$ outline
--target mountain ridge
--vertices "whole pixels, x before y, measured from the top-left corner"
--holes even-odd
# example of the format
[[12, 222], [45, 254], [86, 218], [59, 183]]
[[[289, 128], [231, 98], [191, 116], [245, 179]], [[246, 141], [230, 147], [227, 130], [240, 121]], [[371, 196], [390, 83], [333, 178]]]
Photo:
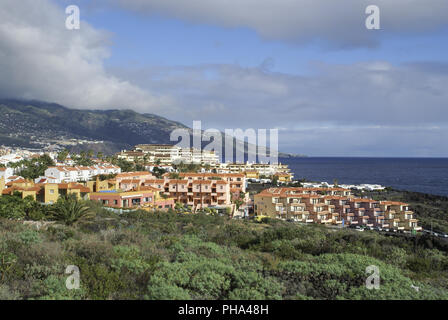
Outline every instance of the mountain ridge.
[[92, 110], [72, 109], [56, 103], [52, 103], [36, 100], [0, 99], [0, 144], [12, 144], [19, 147], [27, 147], [38, 146], [33, 141], [40, 140], [49, 141], [62, 138], [69, 139], [81, 139], [103, 141], [108, 144], [111, 152], [116, 152], [122, 149], [131, 147], [136, 144], [147, 143], [165, 143], [174, 144], [169, 139], [171, 131], [179, 128], [190, 129], [179, 122], [170, 120], [157, 115], [148, 113], [142, 114], [129, 109]]
[[[73, 152], [90, 149], [96, 152], [100, 151], [106, 154], [112, 154], [125, 149], [129, 149], [138, 144], [176, 144], [178, 141], [170, 141], [170, 133], [176, 129], [187, 129], [192, 135], [192, 129], [177, 121], [170, 120], [161, 116], [149, 113], [139, 113], [130, 109], [110, 109], [106, 110], [94, 109], [74, 109], [55, 103], [36, 100], [12, 99], [0, 98], [0, 144], [19, 147], [40, 148], [44, 145], [58, 144], [61, 140], [66, 141], [72, 139], [92, 141], [68, 147]], [[237, 144], [234, 138], [234, 156], [237, 149], [241, 150], [242, 144]], [[279, 156], [284, 157], [297, 156], [279, 152]], [[226, 137], [223, 133], [223, 145]], [[210, 142], [203, 142], [203, 147]], [[245, 142], [244, 149], [248, 148]]]

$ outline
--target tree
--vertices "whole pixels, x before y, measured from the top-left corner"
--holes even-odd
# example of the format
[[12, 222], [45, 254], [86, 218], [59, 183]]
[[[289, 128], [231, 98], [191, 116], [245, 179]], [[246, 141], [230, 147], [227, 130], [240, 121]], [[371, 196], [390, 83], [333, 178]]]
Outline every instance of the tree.
[[57, 156], [57, 160], [60, 162], [64, 162], [68, 156], [69, 152], [67, 149], [64, 149], [64, 150], [58, 153]]
[[179, 173], [173, 172], [169, 174], [169, 178], [172, 179], [179, 179], [180, 177]]
[[154, 167], [152, 172], [157, 178], [161, 178], [164, 173], [165, 175], [166, 171], [166, 170], [162, 168], [156, 167]]
[[245, 203], [244, 202], [245, 194], [242, 192], [240, 192], [238, 196], [238, 197], [233, 198], [232, 201], [235, 205], [236, 206], [236, 210], [239, 210], [240, 206]]
[[57, 202], [54, 206], [51, 211], [53, 218], [59, 221], [63, 222], [67, 225], [73, 225], [83, 221], [86, 221], [93, 218], [94, 214], [89, 207], [85, 206], [83, 202], [78, 200], [75, 195], [72, 194], [59, 198]]
[[26, 179], [35, 179], [40, 176], [44, 175], [45, 170], [49, 167], [55, 165], [54, 161], [46, 154], [42, 155], [42, 156], [28, 160], [24, 160], [14, 163], [12, 167], [17, 168], [19, 172], [18, 174]]
[[134, 164], [126, 160], [122, 159], [116, 159], [114, 162], [114, 164], [120, 167], [122, 172], [129, 172], [133, 171], [135, 167]]
[[5, 242], [1, 242], [3, 243], [0, 243], [0, 278], [2, 282], [5, 280], [5, 276], [8, 271], [12, 268], [17, 261], [17, 257], [14, 253], [6, 251], [8, 250], [7, 246]]

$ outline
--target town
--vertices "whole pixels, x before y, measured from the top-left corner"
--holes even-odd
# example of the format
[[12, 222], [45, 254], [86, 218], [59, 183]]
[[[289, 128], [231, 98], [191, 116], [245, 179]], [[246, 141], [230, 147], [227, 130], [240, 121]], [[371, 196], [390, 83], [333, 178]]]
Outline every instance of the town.
[[[273, 218], [302, 223], [309, 223], [347, 227], [366, 227], [397, 231], [422, 231], [407, 203], [388, 201], [378, 201], [365, 197], [359, 197], [354, 194], [358, 189], [381, 190], [382, 186], [372, 185], [350, 186], [296, 181], [287, 165], [260, 163], [222, 163], [214, 152], [161, 144], [136, 145], [132, 151], [123, 150], [112, 157], [105, 157], [100, 153], [94, 156], [92, 152], [83, 152], [79, 155], [71, 154], [67, 151], [41, 153], [3, 148], [0, 154], [0, 192], [2, 196], [20, 195], [23, 199], [27, 197], [44, 204], [55, 204], [59, 198], [72, 194], [78, 199], [96, 201], [113, 210], [145, 210], [149, 212], [173, 210], [180, 213], [214, 213], [239, 218], [256, 219]], [[40, 170], [29, 171], [38, 165]]]

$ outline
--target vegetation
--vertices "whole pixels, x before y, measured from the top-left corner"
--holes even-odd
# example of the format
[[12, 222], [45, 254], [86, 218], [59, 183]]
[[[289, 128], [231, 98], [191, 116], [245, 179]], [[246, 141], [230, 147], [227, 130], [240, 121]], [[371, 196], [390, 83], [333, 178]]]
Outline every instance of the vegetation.
[[49, 167], [55, 165], [54, 161], [46, 154], [42, 155], [42, 156], [35, 158], [23, 160], [16, 162], [10, 163], [9, 166], [16, 170], [17, 174], [27, 179], [35, 179], [39, 177], [44, 175], [45, 170]]
[[75, 195], [66, 195], [68, 196], [60, 197], [51, 210], [51, 212], [55, 220], [60, 221], [68, 225], [72, 225], [92, 218], [93, 214], [92, 210], [81, 201], [78, 201]]
[[[186, 128], [183, 124], [151, 114], [140, 114], [130, 110], [83, 110], [69, 109], [59, 105], [47, 102], [0, 99], [0, 114], [9, 116], [0, 117], [0, 144], [28, 147], [41, 147], [32, 142], [36, 140], [50, 141], [59, 140], [82, 139], [98, 141], [103, 141], [104, 143], [79, 145], [71, 148], [70, 152], [79, 151], [85, 146], [107, 154], [112, 154], [141, 143], [146, 143], [151, 136], [153, 143], [171, 143], [169, 138], [172, 131], [177, 128]], [[15, 132], [18, 136], [13, 138], [8, 136], [8, 132]]]
[[[448, 245], [445, 240], [422, 235], [411, 237], [401, 235], [387, 236], [371, 231], [359, 232], [347, 229], [337, 231], [318, 225], [300, 225], [266, 218], [264, 223], [230, 219], [226, 216], [210, 214], [149, 213], [145, 211], [136, 211], [119, 215], [105, 209], [97, 202], [79, 201], [79, 206], [73, 206], [73, 199], [63, 199], [49, 208], [36, 204], [30, 199], [23, 200], [16, 196], [1, 196], [0, 201], [0, 299], [448, 299]], [[65, 269], [67, 265], [78, 265], [81, 274], [80, 289], [68, 290], [65, 286]], [[371, 265], [378, 266], [381, 278], [379, 291], [366, 289], [366, 268]], [[32, 210], [39, 210], [43, 220], [61, 219], [49, 227], [37, 229], [22, 223], [21, 219], [33, 219]], [[82, 219], [82, 213], [92, 212], [91, 219]], [[177, 203], [176, 212], [183, 212], [186, 208]], [[67, 218], [76, 216], [80, 219]]]
[[[173, 164], [173, 168], [177, 170], [179, 171], [177, 172], [199, 172], [202, 168], [203, 167], [201, 164], [189, 163], [185, 163], [181, 162], [177, 164]], [[205, 167], [208, 165], [204, 166]], [[209, 166], [208, 167], [209, 169]]]

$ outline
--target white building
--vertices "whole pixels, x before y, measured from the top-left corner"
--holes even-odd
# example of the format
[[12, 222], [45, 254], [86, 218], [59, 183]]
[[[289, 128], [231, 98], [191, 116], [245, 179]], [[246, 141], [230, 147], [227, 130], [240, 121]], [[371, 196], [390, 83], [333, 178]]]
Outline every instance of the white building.
[[128, 159], [133, 159], [137, 157], [141, 159], [145, 157], [148, 162], [155, 163], [159, 160], [161, 164], [168, 165], [182, 162], [185, 163], [190, 163], [215, 165], [220, 163], [219, 156], [214, 151], [204, 150], [200, 150], [193, 148], [182, 148], [178, 146], [165, 144], [142, 144], [135, 147], [134, 151], [123, 151], [118, 156], [119, 158]]
[[13, 163], [18, 162], [24, 159], [23, 157], [15, 153], [10, 154], [4, 155], [0, 157], [0, 164], [7, 165], [10, 163]]
[[9, 179], [9, 178], [14, 176], [14, 172], [12, 168], [0, 168], [0, 179], [3, 178], [4, 178], [6, 183], [10, 182], [13, 179]]
[[97, 175], [104, 174], [116, 174], [121, 173], [121, 168], [117, 166], [113, 165], [97, 165], [93, 166], [86, 167], [78, 166], [73, 167], [65, 166], [61, 166], [49, 167], [45, 172], [43, 177], [40, 177], [35, 180], [46, 178], [49, 180], [55, 181], [54, 183], [89, 181], [93, 177]]

